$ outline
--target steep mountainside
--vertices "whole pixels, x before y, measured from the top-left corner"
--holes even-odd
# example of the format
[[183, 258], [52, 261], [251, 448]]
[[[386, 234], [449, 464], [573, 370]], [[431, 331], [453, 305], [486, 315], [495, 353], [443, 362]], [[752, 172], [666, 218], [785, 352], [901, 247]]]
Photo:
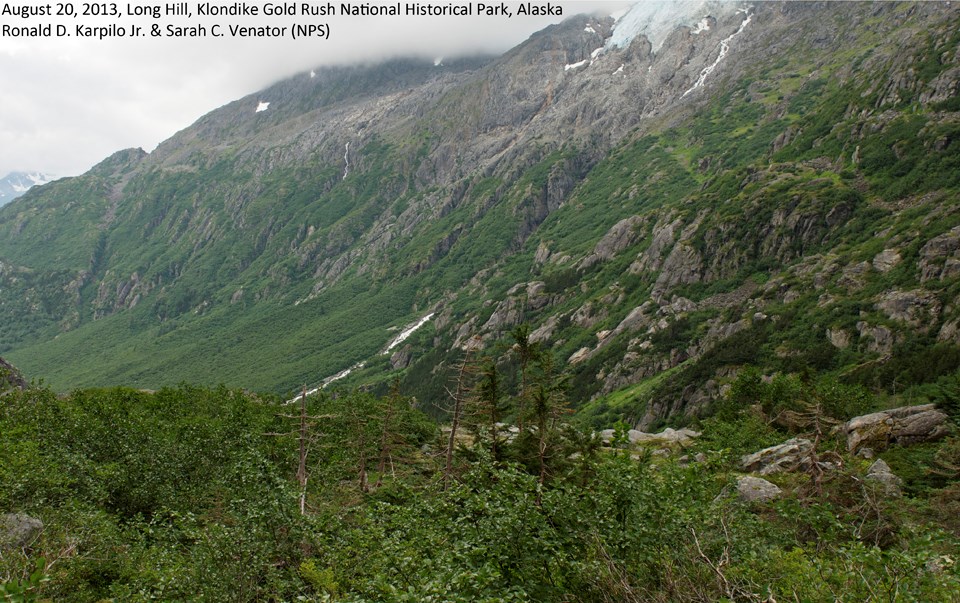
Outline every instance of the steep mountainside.
[[[960, 218], [957, 193], [960, 182], [960, 9], [946, 3], [763, 3], [691, 4], [680, 25], [630, 37], [642, 17], [575, 17], [541, 32], [501, 57], [432, 64], [412, 60], [317, 70], [217, 109], [148, 154], [122, 150], [82, 176], [36, 188], [0, 212], [0, 351], [30, 375], [42, 375], [56, 387], [121, 383], [150, 387], [185, 380], [284, 391], [354, 368], [349, 380], [379, 383], [399, 375], [424, 402], [438, 398], [449, 373], [443, 368], [471, 340], [493, 347], [523, 322], [570, 367], [573, 398], [598, 425], [624, 415], [645, 426], [703, 410], [737, 368], [749, 362], [774, 370], [826, 371], [879, 388], [927, 380], [960, 365]], [[405, 325], [422, 324], [407, 340], [386, 350]]]

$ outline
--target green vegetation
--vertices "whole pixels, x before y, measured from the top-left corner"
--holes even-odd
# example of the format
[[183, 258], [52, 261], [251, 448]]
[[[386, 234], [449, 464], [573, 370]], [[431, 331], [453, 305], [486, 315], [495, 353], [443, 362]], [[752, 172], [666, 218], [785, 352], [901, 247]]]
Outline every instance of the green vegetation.
[[[892, 498], [863, 479], [866, 464], [841, 452], [843, 464], [822, 476], [788, 473], [771, 477], [786, 493], [774, 503], [742, 503], [734, 492], [740, 456], [808, 429], [798, 422], [778, 428], [761, 417], [817, 402], [824, 420], [849, 414], [850, 389], [834, 383], [806, 384], [791, 375], [764, 382], [754, 370], [740, 374], [717, 416], [702, 423], [703, 434], [691, 449], [657, 454], [630, 449], [623, 422], [617, 449], [598, 448], [597, 439], [571, 428], [561, 414], [562, 396], [542, 406], [544, 391], [563, 392], [545, 356], [533, 346], [527, 356], [515, 353], [499, 359], [504, 371], [524, 369], [525, 389], [504, 388], [489, 361], [466, 373], [464, 417], [470, 435], [458, 439], [451, 466], [442, 461], [446, 438], [395, 389], [386, 396], [344, 391], [288, 405], [240, 391], [182, 386], [151, 393], [127, 389], [81, 390], [60, 397], [43, 388], [9, 393], [0, 400], [0, 510], [29, 514], [45, 522], [40, 538], [0, 557], [0, 587], [7, 600], [133, 601], [160, 600], [251, 601], [588, 601], [800, 599], [806, 601], [952, 600], [960, 595], [960, 539], [955, 520], [956, 440], [888, 451], [884, 457], [907, 481], [904, 498]], [[514, 430], [523, 397], [528, 396], [526, 427], [512, 433], [496, 419], [512, 416]], [[825, 437], [820, 450], [842, 451], [842, 445]]]
[[[903, 481], [900, 497], [865, 478], [870, 462], [851, 454], [830, 427], [857, 415], [905, 404], [934, 403], [956, 422], [960, 414], [960, 131], [954, 87], [934, 83], [955, 69], [956, 27], [929, 16], [943, 8], [841, 3], [806, 17], [807, 27], [828, 23], [842, 36], [784, 36], [777, 56], [732, 55], [700, 94], [631, 121], [605, 105], [570, 104], [577, 76], [510, 89], [542, 39], [486, 67], [468, 62], [445, 72], [419, 61], [343, 69], [276, 84], [288, 101], [251, 122], [231, 105], [209, 115], [149, 157], [123, 151], [85, 175], [29, 193], [0, 213], [0, 353], [48, 385], [0, 394], [0, 510], [40, 517], [46, 526], [37, 540], [0, 554], [0, 594], [5, 600], [146, 601], [766, 601], [960, 600], [960, 442], [955, 430], [943, 440], [876, 452]], [[742, 456], [803, 435], [829, 465], [768, 476], [784, 493], [773, 503], [744, 503], [735, 492]], [[630, 446], [630, 427], [653, 431], [669, 425], [703, 432], [692, 444]], [[363, 362], [332, 391], [283, 405], [297, 390]], [[387, 355], [384, 347], [401, 329], [432, 312], [434, 318]], [[613, 428], [612, 447], [603, 447], [594, 431]], [[425, 90], [428, 100], [414, 113], [402, 109]]]

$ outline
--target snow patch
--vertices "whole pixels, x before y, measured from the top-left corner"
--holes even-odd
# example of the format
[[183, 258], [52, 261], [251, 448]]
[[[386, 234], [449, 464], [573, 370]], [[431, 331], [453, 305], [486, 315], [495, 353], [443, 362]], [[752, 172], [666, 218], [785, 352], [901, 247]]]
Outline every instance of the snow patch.
[[568, 71], [572, 69], [577, 69], [587, 64], [589, 60], [583, 60], [576, 63], [570, 64], [565, 65], [564, 70]]
[[690, 34], [696, 35], [706, 31], [710, 31], [709, 21], [709, 17], [705, 17], [701, 19], [691, 31]]
[[316, 72], [313, 70], [311, 70], [310, 73], [310, 77], [311, 79], [316, 77]]
[[322, 381], [322, 385], [318, 389], [322, 389], [331, 383], [344, 378], [356, 370], [364, 368], [366, 362], [359, 362], [346, 369], [339, 372], [332, 376], [328, 377]]
[[604, 47], [600, 47], [592, 51], [591, 56], [591, 61], [596, 60], [599, 56], [605, 52], [605, 48]]
[[263, 112], [268, 110], [270, 103], [271, 102], [266, 102], [260, 101], [254, 113], [258, 113]]
[[417, 330], [434, 317], [435, 313], [431, 311], [431, 313], [404, 328], [405, 329], [391, 341], [382, 354], [387, 354], [395, 347], [407, 339]]
[[682, 94], [681, 98], [685, 97], [694, 90], [703, 86], [705, 80], [729, 52], [730, 42], [742, 32], [752, 19], [752, 13], [746, 12], [750, 9], [742, 9], [738, 9], [738, 13], [743, 10], [747, 16], [741, 24], [737, 31], [721, 41], [719, 54], [713, 64], [703, 69], [693, 86]]
[[649, 0], [636, 3], [616, 21], [611, 37], [607, 41], [607, 47], [626, 48], [638, 36], [644, 36], [650, 41], [653, 51], [657, 52], [671, 32], [679, 26], [687, 26], [694, 30], [705, 15], [720, 16], [733, 14], [741, 2], [720, 0], [694, 0], [658, 1]]
[[438, 67], [443, 65], [443, 57], [438, 57], [436, 58], [435, 58], [433, 63], [435, 67]]
[[29, 173], [25, 176], [33, 183], [34, 186], [42, 185], [51, 182], [52, 178], [40, 173]]
[[[435, 312], [432, 312], [427, 315], [405, 327], [387, 346], [383, 353], [384, 355], [388, 353], [395, 347], [403, 342], [407, 339], [416, 331], [429, 321], [435, 316]], [[343, 379], [353, 372], [365, 368], [366, 362], [359, 362], [333, 375], [329, 376], [322, 380], [320, 385], [312, 389], [306, 391], [306, 395], [310, 396], [314, 395], [333, 382]], [[285, 402], [285, 404], [290, 404], [298, 401], [303, 394], [301, 394]]]
[[587, 25], [584, 29], [585, 32], [596, 34], [597, 33], [595, 29], [590, 25]]
[[56, 178], [40, 172], [13, 172], [0, 179], [0, 206], [5, 205], [14, 199], [22, 195], [32, 188], [36, 186], [47, 184]]
[[301, 393], [295, 397], [284, 402], [287, 405], [294, 403], [300, 400], [304, 395], [309, 396], [315, 395], [331, 383], [344, 378], [356, 370], [359, 370], [365, 367], [365, 362], [358, 362], [350, 367], [339, 372], [322, 380], [321, 385]]
[[622, 74], [624, 71], [625, 64], [621, 64], [619, 68], [613, 73], [613, 75]]
[[342, 180], [345, 180], [349, 173], [349, 152], [350, 142], [348, 141], [345, 146], [344, 160], [345, 164], [344, 172]]

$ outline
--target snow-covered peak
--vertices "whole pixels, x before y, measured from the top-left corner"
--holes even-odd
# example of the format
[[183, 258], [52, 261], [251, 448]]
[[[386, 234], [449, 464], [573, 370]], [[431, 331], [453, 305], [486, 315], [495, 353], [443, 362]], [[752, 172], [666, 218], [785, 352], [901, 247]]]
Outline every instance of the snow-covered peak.
[[635, 4], [624, 14], [617, 19], [612, 34], [607, 43], [608, 47], [626, 48], [638, 36], [643, 35], [650, 41], [654, 51], [658, 50], [669, 35], [675, 28], [682, 25], [689, 27], [699, 33], [707, 30], [706, 16], [717, 17], [735, 12], [744, 3], [737, 0], [646, 0]]
[[0, 180], [0, 206], [4, 205], [23, 194], [33, 187], [45, 184], [54, 180], [53, 176], [39, 172], [13, 172]]
[[37, 172], [24, 174], [35, 186], [45, 184], [55, 179], [51, 176]]

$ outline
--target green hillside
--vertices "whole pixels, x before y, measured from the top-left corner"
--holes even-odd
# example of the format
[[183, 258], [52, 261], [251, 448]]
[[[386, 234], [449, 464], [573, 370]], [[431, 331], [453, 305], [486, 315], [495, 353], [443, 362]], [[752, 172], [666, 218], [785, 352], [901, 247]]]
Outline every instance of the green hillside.
[[[113, 384], [152, 388], [188, 381], [287, 394], [362, 362], [348, 379], [380, 388], [397, 377], [429, 407], [443, 398], [444, 379], [434, 369], [476, 335], [491, 349], [522, 322], [569, 367], [577, 405], [590, 403], [596, 425], [608, 425], [620, 415], [645, 426], [687, 420], [706, 409], [725, 379], [746, 362], [773, 371], [825, 373], [881, 391], [927, 382], [956, 368], [955, 237], [957, 214], [956, 12], [946, 5], [831, 6], [828, 16], [793, 5], [760, 5], [735, 51], [703, 88], [685, 95], [700, 66], [712, 63], [717, 46], [678, 36], [654, 54], [639, 42], [571, 75], [564, 67], [592, 48], [582, 24], [598, 20], [581, 16], [547, 30], [498, 59], [454, 62], [437, 68], [415, 61], [325, 70], [320, 78], [293, 78], [258, 94], [276, 103], [277, 112], [251, 112], [249, 97], [214, 111], [149, 154], [122, 151], [85, 175], [40, 188], [0, 211], [0, 257], [4, 258], [2, 353], [56, 389]], [[431, 312], [436, 316], [404, 343], [405, 359], [379, 354], [399, 330]], [[663, 373], [644, 393], [605, 412], [605, 396]], [[679, 51], [689, 58], [667, 85], [652, 87]], [[740, 13], [718, 19], [716, 37], [742, 23]], [[936, 369], [917, 372], [927, 356], [939, 358]], [[612, 80], [606, 67], [617, 64], [628, 74]], [[590, 85], [608, 87], [603, 94], [583, 94]]]

